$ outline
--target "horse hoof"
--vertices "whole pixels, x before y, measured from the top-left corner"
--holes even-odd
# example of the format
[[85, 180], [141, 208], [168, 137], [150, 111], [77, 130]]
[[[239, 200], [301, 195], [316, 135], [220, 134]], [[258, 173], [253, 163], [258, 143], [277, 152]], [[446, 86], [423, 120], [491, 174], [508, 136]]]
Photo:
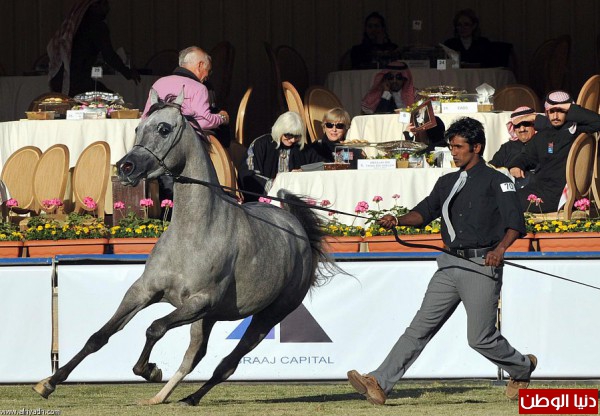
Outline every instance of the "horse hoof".
[[188, 397], [188, 398], [181, 399], [181, 400], [176, 403], [180, 406], [195, 406], [195, 405], [192, 400]]
[[162, 370], [156, 366], [152, 369], [152, 370], [148, 379], [148, 381], [153, 382], [161, 382], [162, 380]]
[[54, 386], [49, 383], [50, 377], [47, 378], [37, 383], [32, 389], [44, 398], [47, 399], [50, 394], [54, 392], [55, 388], [55, 386]]

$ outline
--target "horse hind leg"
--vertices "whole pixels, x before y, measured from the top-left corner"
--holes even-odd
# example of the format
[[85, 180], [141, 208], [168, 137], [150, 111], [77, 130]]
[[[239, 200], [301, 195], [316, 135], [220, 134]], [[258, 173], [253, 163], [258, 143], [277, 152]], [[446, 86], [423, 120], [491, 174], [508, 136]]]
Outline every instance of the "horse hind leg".
[[285, 317], [289, 312], [282, 314], [275, 311], [270, 307], [253, 316], [250, 324], [238, 344], [231, 353], [222, 360], [214, 371], [212, 376], [199, 390], [180, 401], [181, 405], [187, 405], [196, 406], [199, 402], [213, 387], [229, 378], [235, 371], [241, 359], [261, 342], [273, 327]]
[[48, 398], [49, 395], [53, 393], [57, 385], [66, 380], [70, 374], [87, 356], [100, 350], [108, 341], [110, 337], [120, 330], [141, 310], [153, 303], [156, 303], [159, 299], [159, 295], [145, 292], [141, 287], [140, 278], [129, 288], [116, 311], [106, 324], [89, 338], [82, 349], [66, 364], [58, 369], [53, 375], [37, 383], [33, 389], [44, 398]]
[[164, 403], [168, 398], [177, 386], [198, 364], [206, 354], [209, 337], [211, 331], [215, 323], [214, 320], [203, 319], [192, 323], [190, 330], [190, 343], [179, 368], [164, 387], [152, 398], [148, 400], [140, 401], [140, 404], [146, 404], [150, 405]]

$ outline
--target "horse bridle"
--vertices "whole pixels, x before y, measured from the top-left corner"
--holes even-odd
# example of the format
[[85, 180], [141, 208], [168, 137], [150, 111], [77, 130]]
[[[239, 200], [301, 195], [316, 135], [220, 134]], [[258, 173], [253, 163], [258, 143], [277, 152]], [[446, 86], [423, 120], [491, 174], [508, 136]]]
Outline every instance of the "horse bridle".
[[164, 161], [173, 148], [179, 143], [183, 135], [185, 129], [188, 123], [185, 117], [181, 111], [181, 106], [173, 103], [164, 102], [160, 104], [164, 107], [170, 107], [175, 108], [179, 110], [179, 115], [182, 122], [176, 131], [175, 137], [171, 139], [171, 143], [165, 154], [161, 157], [157, 156], [154, 152], [147, 147], [141, 144], [134, 144], [133, 148], [139, 147], [145, 150], [149, 153], [156, 159], [159, 166], [165, 170], [165, 174], [169, 176], [176, 177], [170, 169], [166, 165]]

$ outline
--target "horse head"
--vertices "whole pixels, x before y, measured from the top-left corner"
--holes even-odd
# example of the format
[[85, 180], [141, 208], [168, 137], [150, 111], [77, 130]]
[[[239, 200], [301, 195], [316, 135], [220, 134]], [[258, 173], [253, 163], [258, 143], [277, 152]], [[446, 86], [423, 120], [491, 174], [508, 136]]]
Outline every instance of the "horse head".
[[133, 149], [117, 162], [118, 175], [122, 184], [136, 186], [142, 178], [155, 178], [164, 174], [172, 174], [177, 172], [180, 159], [176, 148], [186, 131], [187, 121], [180, 111], [184, 98], [183, 89], [179, 94], [176, 99], [171, 102], [160, 101], [156, 90], [150, 89], [151, 106], [146, 118], [142, 120], [136, 129], [136, 136]]

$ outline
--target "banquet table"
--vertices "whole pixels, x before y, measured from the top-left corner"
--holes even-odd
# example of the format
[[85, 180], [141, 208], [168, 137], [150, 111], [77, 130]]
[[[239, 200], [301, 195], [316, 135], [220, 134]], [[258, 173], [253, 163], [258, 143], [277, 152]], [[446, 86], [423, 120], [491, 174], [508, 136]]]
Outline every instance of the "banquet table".
[[[2, 99], [0, 103], [0, 122], [16, 120], [23, 118], [31, 102], [38, 96], [49, 91], [47, 76], [4, 76], [0, 78], [0, 95]], [[141, 76], [141, 82], [136, 85], [133, 81], [127, 80], [122, 75], [105, 75], [101, 80], [107, 87], [123, 96], [125, 102], [131, 104], [133, 108], [138, 108], [143, 111], [148, 95], [149, 90], [158, 76]]]
[[[101, 119], [97, 120], [24, 120], [0, 123], [0, 170], [10, 155], [15, 151], [24, 146], [36, 146], [43, 151], [55, 144], [64, 144], [69, 148], [70, 156], [70, 167], [74, 167], [82, 151], [90, 144], [96, 141], [105, 141], [109, 144], [111, 151], [111, 164], [113, 165], [133, 147], [135, 136], [135, 129], [139, 123], [140, 119]], [[109, 185], [107, 191], [107, 202], [105, 208], [107, 214], [112, 214], [112, 191]]]
[[[497, 90], [502, 87], [516, 82], [513, 72], [504, 68], [452, 69], [440, 70], [428, 68], [411, 68], [415, 88], [420, 89], [433, 86], [446, 85], [457, 87], [471, 93], [476, 93], [475, 88], [486, 82]], [[335, 93], [351, 116], [361, 115], [361, 99], [370, 90], [374, 76], [381, 70], [375, 69], [364, 70], [335, 71], [328, 74], [325, 83], [326, 87]]]
[[[400, 140], [404, 139], [403, 134], [407, 127], [407, 124], [400, 122], [398, 114], [384, 114], [380, 115], [355, 116], [352, 120], [351, 126], [347, 134], [347, 141], [358, 140], [366, 140], [373, 143]], [[455, 114], [450, 114], [442, 113], [437, 115], [444, 123], [447, 129], [454, 120], [466, 116], [479, 120], [483, 124], [485, 131], [487, 143], [484, 152], [484, 159], [489, 161], [502, 144], [508, 140], [509, 135], [505, 124], [510, 120], [510, 112], [477, 112], [479, 113]]]
[[[268, 195], [274, 197], [281, 188], [314, 199], [318, 202], [326, 199], [332, 203], [331, 208], [345, 212], [353, 213], [358, 202], [366, 201], [372, 209], [384, 209], [393, 207], [395, 203], [410, 209], [428, 195], [439, 177], [457, 168], [404, 168], [406, 169], [356, 170], [345, 170], [280, 173], [275, 179]], [[344, 215], [339, 215], [338, 219], [345, 224], [364, 225], [365, 220]], [[377, 204], [373, 200], [373, 196], [380, 196], [384, 199]], [[317, 211], [322, 216], [327, 218], [327, 212]], [[391, 197], [397, 193], [401, 197], [395, 200]]]

